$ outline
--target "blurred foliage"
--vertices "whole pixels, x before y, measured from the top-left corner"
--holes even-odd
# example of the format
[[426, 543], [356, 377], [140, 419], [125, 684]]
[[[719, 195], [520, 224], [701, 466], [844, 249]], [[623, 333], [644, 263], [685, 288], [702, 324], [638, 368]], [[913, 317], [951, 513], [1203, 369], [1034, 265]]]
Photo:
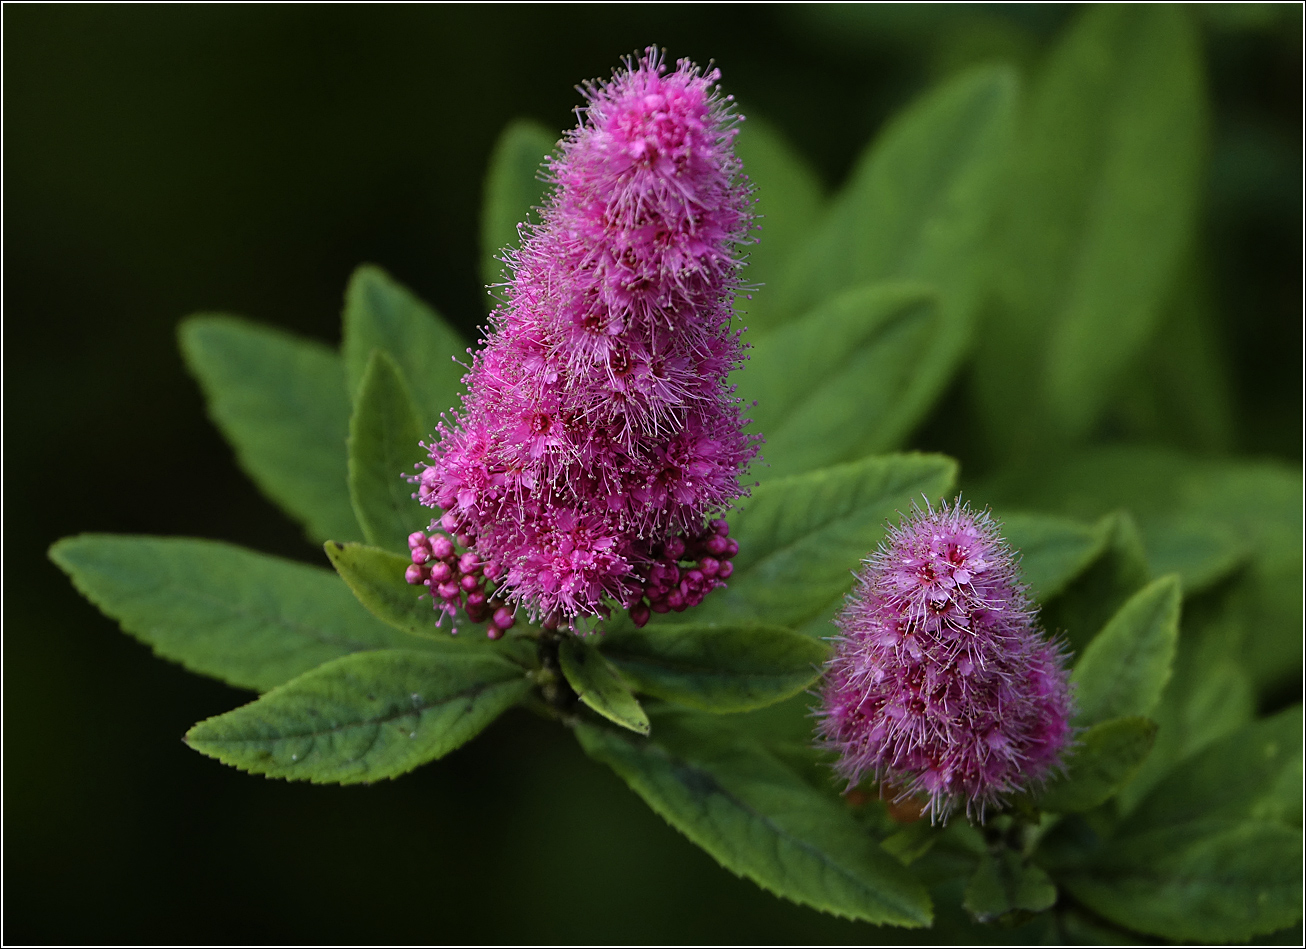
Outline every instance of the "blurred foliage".
[[[1284, 3], [1119, 10], [1037, 5], [567, 8], [9, 7], [4, 10], [6, 454], [6, 937], [12, 942], [631, 942], [1104, 941], [1122, 936], [1100, 914], [1157, 926], [1148, 892], [1120, 901], [1094, 843], [1118, 826], [1139, 861], [1183, 867], [1285, 846], [1284, 782], [1220, 798], [1221, 831], [1187, 850], [1131, 827], [1174, 790], [1216, 794], [1210, 766], [1301, 711], [1252, 722], [1300, 700], [1301, 598], [1301, 7]], [[512, 176], [550, 134], [571, 124], [577, 80], [608, 73], [618, 55], [654, 41], [702, 63], [714, 58], [748, 116], [739, 148], [759, 179], [795, 179], [791, 192], [761, 199], [784, 251], [759, 247], [755, 270], [776, 272], [814, 233], [836, 250], [847, 225], [824, 196], [845, 196], [887, 221], [918, 225], [877, 182], [910, 172], [962, 184], [960, 212], [917, 234], [897, 228], [857, 261], [818, 258], [840, 276], [827, 287], [884, 299], [893, 278], [935, 282], [947, 333], [886, 399], [921, 393], [892, 432], [859, 434], [874, 451], [905, 444], [959, 458], [968, 497], [1025, 514], [1024, 530], [1048, 549], [1046, 622], [1080, 648], [1151, 579], [1177, 572], [1186, 592], [1172, 680], [1158, 696], [1156, 750], [1112, 807], [1067, 821], [1046, 845], [1080, 904], [1012, 929], [976, 929], [961, 902], [996, 915], [1042, 901], [1044, 878], [1005, 864], [967, 881], [979, 837], [958, 821], [936, 838], [898, 841], [936, 897], [934, 930], [874, 930], [773, 899], [688, 844], [557, 729], [515, 712], [444, 763], [366, 790], [263, 782], [214, 766], [176, 741], [189, 726], [249, 696], [155, 660], [76, 595], [42, 553], [57, 537], [94, 529], [214, 537], [325, 566], [320, 550], [241, 476], [243, 466], [270, 498], [292, 504], [321, 470], [287, 471], [277, 405], [298, 400], [343, 439], [354, 388], [408, 403], [428, 423], [457, 382], [422, 370], [422, 352], [403, 352], [411, 394], [367, 370], [372, 343], [423, 323], [425, 306], [373, 267], [349, 286], [344, 360], [325, 348], [278, 335], [274, 357], [305, 369], [317, 390], [277, 393], [285, 374], [250, 362], [250, 325], [223, 317], [191, 322], [182, 333], [187, 362], [209, 389], [231, 373], [268, 382], [263, 401], [209, 404], [236, 455], [200, 420], [204, 407], [172, 345], [178, 315], [219, 306], [335, 346], [343, 285], [359, 260], [383, 265], [473, 340], [508, 214], [481, 201], [486, 173]], [[188, 571], [219, 589], [231, 570], [285, 585], [280, 571], [216, 545], [187, 551], [150, 548], [161, 581], [186, 588]], [[1165, 47], [1165, 58], [1134, 54], [1128, 75], [1109, 75], [1065, 38], [1082, 26]], [[894, 143], [924, 141], [947, 120], [975, 129], [969, 164], [895, 164]], [[759, 363], [772, 327], [807, 311], [810, 269], [757, 291]], [[765, 734], [778, 760], [802, 748], [787, 704], [740, 717], [740, 735]], [[990, 167], [985, 144], [1002, 132], [1005, 87], [1023, 87], [1013, 168]], [[351, 524], [345, 452], [322, 463], [339, 474], [310, 507]], [[1039, 220], [1038, 188], [1067, 194], [1078, 209], [1018, 241], [1012, 224]], [[166, 656], [149, 601], [138, 597], [110, 611]], [[999, 172], [1022, 184], [982, 230]], [[1146, 119], [1160, 102], [1182, 119], [1160, 136]], [[895, 829], [874, 802], [858, 818], [882, 837]], [[271, 685], [247, 669], [208, 669], [239, 685]], [[1083, 109], [1090, 135], [1049, 133]], [[328, 519], [308, 525], [309, 537], [345, 539]], [[330, 627], [334, 611], [306, 600], [302, 613]], [[247, 621], [181, 603], [215, 626]], [[889, 119], [931, 88], [914, 121]], [[711, 763], [689, 726], [685, 755]], [[948, 107], [987, 90], [988, 109]], [[517, 137], [493, 153], [500, 131], [518, 118]], [[1129, 287], [1100, 275], [1123, 263]], [[617, 745], [600, 753], [639, 766]]]

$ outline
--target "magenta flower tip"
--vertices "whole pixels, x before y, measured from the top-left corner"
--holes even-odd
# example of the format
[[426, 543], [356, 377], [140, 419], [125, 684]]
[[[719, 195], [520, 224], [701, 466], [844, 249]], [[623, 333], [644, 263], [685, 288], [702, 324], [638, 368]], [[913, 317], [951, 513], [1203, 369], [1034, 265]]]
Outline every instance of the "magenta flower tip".
[[[714, 518], [743, 494], [738, 478], [757, 452], [757, 441], [744, 433], [739, 404], [726, 378], [743, 357], [738, 332], [731, 328], [732, 298], [740, 288], [738, 247], [750, 241], [751, 195], [732, 147], [738, 121], [716, 91], [717, 71], [704, 73], [684, 59], [671, 70], [652, 47], [606, 82], [587, 84], [581, 124], [564, 138], [547, 168], [555, 187], [537, 225], [521, 228], [522, 250], [506, 255], [513, 276], [481, 351], [473, 359], [461, 412], [440, 427], [429, 449], [431, 462], [417, 477], [420, 501], [443, 510], [438, 526], [468, 552], [452, 566], [494, 582], [492, 605], [507, 603], [549, 623], [572, 625], [582, 616], [605, 616], [615, 603], [639, 616], [691, 607], [730, 574], [729, 558], [738, 547]], [[427, 544], [436, 561], [448, 561], [453, 545], [441, 534]]]
[[986, 808], [1001, 806], [1008, 795], [1040, 785], [1055, 771], [1070, 740], [1073, 702], [1062, 646], [1043, 637], [1018, 574], [1016, 556], [999, 535], [999, 526], [987, 511], [975, 512], [961, 502], [915, 511], [888, 534], [876, 552], [869, 557], [836, 624], [835, 652], [826, 669], [818, 729], [822, 744], [839, 754], [835, 769], [853, 786], [869, 775], [900, 796], [924, 796], [932, 819], [944, 819], [959, 805], [982, 822]]

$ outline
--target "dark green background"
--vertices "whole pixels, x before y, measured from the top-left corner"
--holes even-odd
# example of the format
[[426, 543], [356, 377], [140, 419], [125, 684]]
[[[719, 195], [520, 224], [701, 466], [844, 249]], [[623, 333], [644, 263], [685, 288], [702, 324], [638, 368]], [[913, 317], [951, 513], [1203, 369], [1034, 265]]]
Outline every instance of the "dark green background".
[[[899, 938], [782, 903], [722, 870], [669, 828], [560, 730], [515, 711], [457, 754], [395, 782], [368, 788], [311, 787], [249, 778], [187, 750], [179, 738], [192, 723], [243, 702], [245, 695], [157, 660], [79, 597], [44, 555], [53, 539], [85, 530], [212, 536], [316, 563], [324, 558], [237, 472], [175, 350], [174, 325], [187, 312], [226, 309], [336, 343], [342, 288], [356, 263], [379, 262], [469, 332], [481, 318], [476, 226], [483, 170], [497, 131], [516, 115], [567, 127], [579, 80], [608, 74], [620, 56], [650, 42], [722, 68], [726, 89], [788, 133], [833, 188], [884, 119], [939, 74], [998, 53], [1033, 68], [1074, 8], [502, 7], [8, 7], [4, 11], [4, 939], [8, 942], [826, 942]], [[1236, 402], [1238, 452], [1301, 458], [1301, 11], [1296, 7], [1201, 12], [1215, 120], [1203, 225]], [[965, 433], [947, 421], [966, 391], [964, 379], [916, 441], [969, 459]]]

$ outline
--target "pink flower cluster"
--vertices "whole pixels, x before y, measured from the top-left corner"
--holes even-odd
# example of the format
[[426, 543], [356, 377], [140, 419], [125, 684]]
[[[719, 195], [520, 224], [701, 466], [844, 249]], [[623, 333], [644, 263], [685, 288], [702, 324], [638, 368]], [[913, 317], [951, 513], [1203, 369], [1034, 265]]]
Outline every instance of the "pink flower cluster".
[[932, 818], [945, 818], [960, 803], [982, 820], [986, 807], [999, 806], [1006, 795], [1042, 783], [1057, 766], [1071, 735], [1072, 698], [1062, 648], [1041, 636], [1033, 609], [1018, 578], [1015, 557], [987, 512], [976, 513], [961, 504], [916, 512], [890, 532], [858, 578], [855, 590], [836, 622], [841, 634], [826, 672], [819, 730], [824, 745], [840, 753], [836, 768], [853, 786], [868, 774], [898, 790], [898, 797], [925, 795]]
[[[468, 538], [479, 562], [496, 565], [505, 601], [554, 626], [622, 607], [671, 605], [682, 573], [674, 543], [697, 543], [708, 519], [743, 495], [738, 481], [758, 447], [743, 431], [739, 402], [726, 378], [742, 357], [739, 335], [731, 329], [732, 299], [740, 285], [737, 248], [751, 239], [751, 196], [732, 148], [738, 120], [714, 89], [719, 76], [682, 61], [671, 71], [652, 48], [606, 83], [588, 86], [582, 123], [565, 137], [548, 167], [555, 189], [536, 227], [523, 227], [522, 249], [506, 258], [513, 275], [483, 348], [474, 358], [461, 411], [441, 424], [418, 482], [421, 502], [444, 510], [444, 530]], [[696, 600], [723, 576], [700, 561], [681, 599]]]
[[[631, 617], [636, 626], [642, 627], [647, 623], [651, 613], [679, 612], [699, 604], [708, 592], [725, 584], [725, 580], [734, 573], [731, 558], [739, 551], [738, 543], [728, 537], [729, 529], [725, 519], [716, 519], [709, 524], [708, 529], [686, 541], [683, 535], [674, 535], [650, 551], [651, 560], [638, 568], [636, 572], [642, 584], [638, 598], [628, 605]], [[681, 561], [688, 561], [689, 565], [682, 568]]]

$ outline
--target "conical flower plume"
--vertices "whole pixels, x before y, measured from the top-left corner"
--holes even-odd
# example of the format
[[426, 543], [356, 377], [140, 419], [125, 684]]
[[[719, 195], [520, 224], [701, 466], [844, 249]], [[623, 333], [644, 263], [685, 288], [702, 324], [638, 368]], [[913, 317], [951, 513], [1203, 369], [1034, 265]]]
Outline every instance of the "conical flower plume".
[[[443, 560], [425, 552], [440, 539], [414, 535], [412, 582], [431, 584], [438, 607], [451, 613], [465, 593], [479, 598], [465, 606], [474, 619], [492, 616], [491, 636], [501, 628], [495, 603], [522, 608], [548, 625], [566, 624], [622, 606], [642, 625], [651, 612], [691, 607], [730, 574], [730, 556], [738, 549], [719, 515], [742, 495], [738, 480], [756, 452], [726, 376], [743, 358], [738, 333], [731, 328], [732, 300], [740, 285], [739, 248], [751, 240], [751, 196], [732, 146], [739, 119], [716, 90], [717, 70], [705, 73], [683, 60], [671, 71], [652, 47], [607, 82], [586, 86], [580, 125], [565, 137], [547, 169], [555, 188], [537, 226], [522, 228], [522, 249], [506, 258], [513, 278], [469, 373], [462, 410], [440, 426], [419, 484], [419, 499], [444, 511], [439, 527], [460, 547]], [[439, 561], [452, 567], [443, 595], [423, 572]], [[487, 600], [484, 579], [497, 584]]]
[[1016, 559], [990, 515], [959, 504], [915, 512], [893, 531], [867, 561], [836, 624], [840, 632], [826, 673], [819, 731], [825, 745], [839, 753], [836, 769], [853, 785], [869, 774], [882, 782], [882, 793], [927, 797], [931, 818], [944, 818], [958, 805], [982, 819], [986, 808], [1001, 805], [1007, 795], [1041, 784], [1057, 766], [1071, 735], [1072, 700], [1062, 648], [1041, 635], [1031, 603], [1018, 579]]

